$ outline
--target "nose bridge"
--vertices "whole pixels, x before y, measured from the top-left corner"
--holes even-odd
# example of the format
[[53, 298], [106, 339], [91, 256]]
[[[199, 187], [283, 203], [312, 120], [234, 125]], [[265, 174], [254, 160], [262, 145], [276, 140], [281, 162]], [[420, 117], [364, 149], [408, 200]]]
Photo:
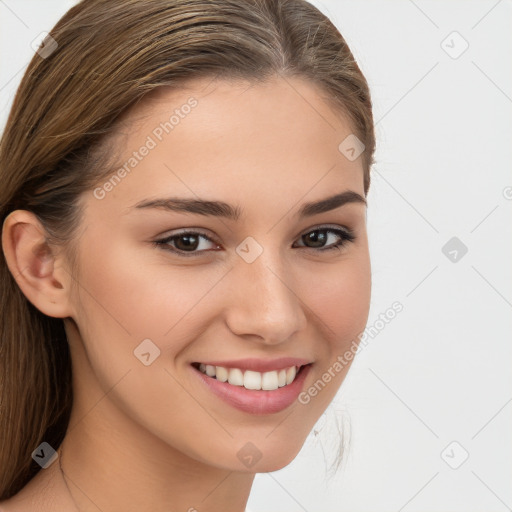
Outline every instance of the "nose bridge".
[[233, 291], [227, 313], [227, 321], [230, 328], [236, 335], [257, 335], [267, 343], [278, 343], [286, 340], [292, 336], [294, 332], [303, 328], [306, 320], [301, 302], [295, 292], [292, 274], [276, 248], [266, 247], [250, 264], [248, 259], [244, 259], [243, 255], [236, 259], [232, 278], [234, 282]]

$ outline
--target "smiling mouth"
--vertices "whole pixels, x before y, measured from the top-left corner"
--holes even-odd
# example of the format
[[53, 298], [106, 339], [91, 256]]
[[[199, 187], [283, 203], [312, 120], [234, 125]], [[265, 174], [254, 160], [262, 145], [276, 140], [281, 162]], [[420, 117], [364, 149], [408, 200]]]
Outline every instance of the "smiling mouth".
[[278, 370], [264, 372], [260, 372], [249, 370], [245, 370], [238, 368], [228, 368], [220, 366], [207, 365], [202, 363], [197, 362], [191, 364], [195, 369], [211, 378], [234, 386], [241, 387], [250, 390], [261, 390], [272, 391], [290, 385], [302, 371], [307, 366], [312, 365], [310, 364], [299, 366], [292, 366]]

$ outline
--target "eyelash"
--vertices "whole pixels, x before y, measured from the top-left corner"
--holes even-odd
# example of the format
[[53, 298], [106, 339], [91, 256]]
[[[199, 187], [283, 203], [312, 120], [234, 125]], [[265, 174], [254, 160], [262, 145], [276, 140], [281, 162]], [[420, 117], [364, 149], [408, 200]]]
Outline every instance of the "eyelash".
[[[354, 241], [356, 237], [352, 231], [346, 228], [344, 230], [325, 226], [327, 227], [319, 227], [311, 230], [298, 237], [300, 238], [314, 232], [324, 232], [328, 234], [334, 234], [340, 237], [340, 241], [327, 247], [317, 248], [302, 246], [301, 247], [317, 252], [325, 252], [336, 249], [339, 249], [349, 243]], [[187, 231], [154, 241], [154, 245], [164, 250], [172, 252], [180, 256], [187, 257], [193, 257], [207, 251], [206, 250], [198, 251], [183, 251], [172, 247], [168, 244], [173, 240], [188, 235], [198, 235], [215, 244], [219, 245], [207, 235], [205, 233], [198, 231]]]

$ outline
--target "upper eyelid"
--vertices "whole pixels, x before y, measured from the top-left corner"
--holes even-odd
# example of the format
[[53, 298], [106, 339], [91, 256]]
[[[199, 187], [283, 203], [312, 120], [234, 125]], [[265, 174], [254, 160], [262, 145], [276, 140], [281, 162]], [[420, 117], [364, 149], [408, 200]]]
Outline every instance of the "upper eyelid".
[[[217, 242], [216, 238], [206, 233], [200, 228], [192, 228], [184, 228], [176, 233], [171, 233], [171, 234], [157, 239], [156, 242], [164, 242], [183, 235], [194, 234], [204, 237], [214, 244], [221, 245], [220, 242]], [[299, 238], [313, 231], [322, 230], [344, 231], [349, 235], [355, 238], [354, 230], [346, 226], [324, 224], [320, 224], [309, 228], [301, 232], [295, 239]], [[203, 251], [195, 251], [198, 253], [205, 252]], [[193, 255], [193, 252], [189, 253]]]
[[[186, 235], [190, 234], [197, 235], [206, 239], [210, 242], [217, 245], [221, 245], [220, 242], [217, 242], [216, 238], [209, 234], [199, 229], [189, 228], [191, 229], [185, 229], [176, 233], [173, 233], [157, 240], [163, 241], [170, 240]], [[201, 250], [196, 252], [202, 252]]]
[[[191, 234], [197, 234], [205, 237], [217, 243], [216, 241], [216, 237], [211, 235], [206, 232], [201, 228], [189, 227], [191, 228], [183, 228], [177, 232], [165, 235], [160, 236], [159, 240], [164, 240], [182, 235]], [[316, 230], [326, 230], [330, 229], [335, 230], [345, 231], [348, 233], [353, 233], [354, 230], [347, 226], [339, 225], [319, 224], [302, 231], [296, 236], [300, 236], [299, 237]]]

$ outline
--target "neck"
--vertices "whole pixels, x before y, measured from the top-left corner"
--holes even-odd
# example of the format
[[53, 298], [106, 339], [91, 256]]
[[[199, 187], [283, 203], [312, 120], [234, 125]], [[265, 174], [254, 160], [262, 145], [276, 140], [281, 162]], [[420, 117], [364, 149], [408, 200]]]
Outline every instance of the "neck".
[[[78, 512], [104, 510], [169, 512], [169, 510], [222, 512], [244, 512], [254, 477], [253, 473], [240, 473], [210, 466], [191, 458], [166, 444], [135, 423], [116, 421], [111, 415], [117, 412], [105, 398], [103, 406], [98, 405], [85, 416], [74, 407], [70, 422], [70, 427], [61, 445], [61, 463], [65, 482]], [[122, 429], [111, 429], [109, 425], [122, 425]], [[97, 421], [102, 421], [103, 428], [98, 427]]]
[[[161, 439], [169, 436], [169, 432], [156, 433], [151, 431], [141, 422], [125, 413], [122, 407], [117, 405], [112, 387], [125, 385], [122, 378], [107, 391], [102, 388], [88, 364], [88, 360], [81, 344], [76, 342], [77, 334], [72, 330], [67, 332], [73, 354], [73, 404], [68, 429], [61, 445], [61, 463], [64, 475], [62, 486], [63, 492], [74, 502], [77, 512], [91, 512], [119, 510], [126, 512], [167, 512], [172, 511], [195, 512], [244, 512], [254, 478], [254, 473], [239, 472], [214, 466], [201, 459], [201, 453], [189, 453]], [[156, 406], [149, 397], [144, 405], [149, 408]], [[177, 418], [181, 411], [177, 404], [173, 413]], [[198, 419], [191, 416], [191, 423]], [[216, 428], [216, 423], [212, 421], [212, 428]], [[64, 487], [64, 481], [69, 490]]]

